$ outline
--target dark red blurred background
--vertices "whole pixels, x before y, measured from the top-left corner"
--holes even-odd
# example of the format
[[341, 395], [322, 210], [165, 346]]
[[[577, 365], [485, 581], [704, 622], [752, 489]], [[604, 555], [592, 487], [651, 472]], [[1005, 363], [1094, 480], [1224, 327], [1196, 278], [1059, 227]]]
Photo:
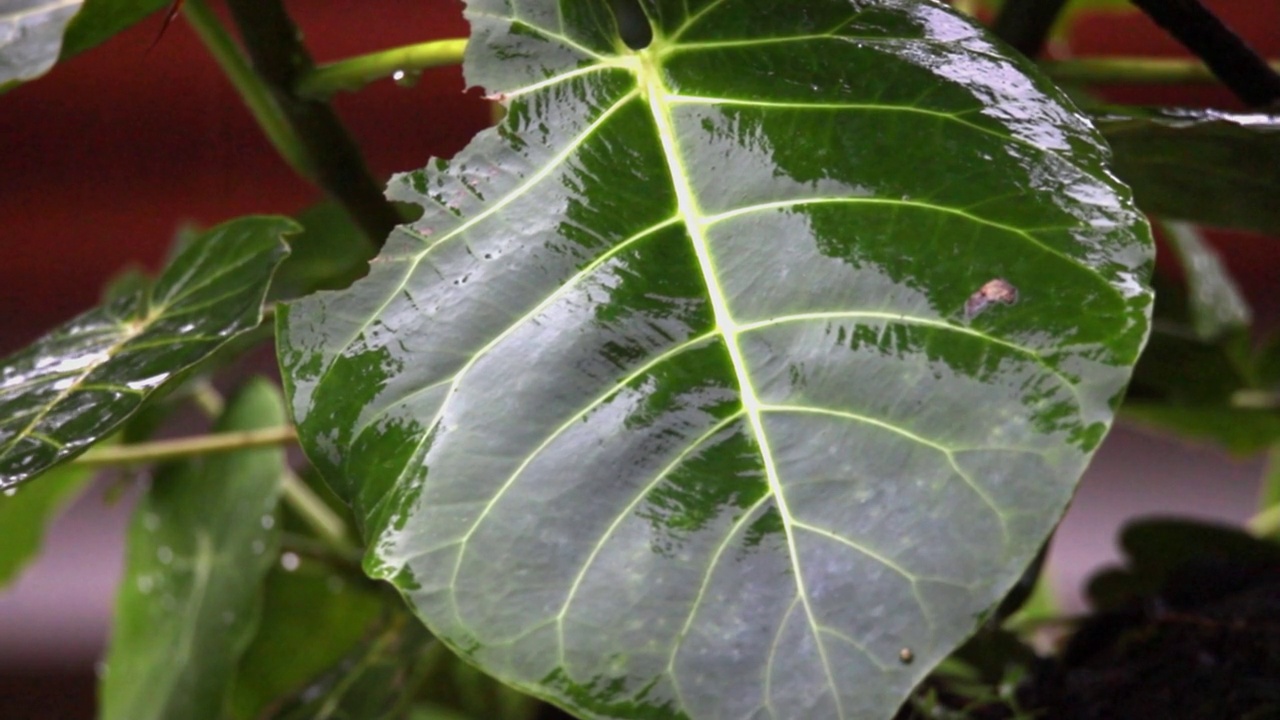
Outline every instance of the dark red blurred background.
[[[156, 16], [99, 47], [56, 67], [50, 74], [0, 97], [0, 279], [0, 352], [7, 352], [96, 302], [102, 282], [132, 262], [156, 269], [180, 223], [192, 222], [208, 225], [246, 213], [295, 213], [321, 197], [279, 159], [197, 38], [179, 19], [149, 54], [161, 18]], [[375, 176], [383, 181], [393, 172], [423, 167], [429, 157], [452, 155], [489, 121], [489, 108], [477, 93], [464, 94], [460, 69], [453, 67], [428, 71], [412, 89], [382, 80], [355, 94], [338, 94], [334, 104], [364, 150]], [[318, 62], [432, 39], [466, 36], [460, 0], [294, 0], [288, 4]]]
[[[8, 353], [96, 302], [102, 283], [130, 263], [157, 269], [178, 226], [192, 222], [207, 225], [246, 213], [295, 213], [319, 199], [275, 154], [192, 32], [179, 19], [149, 54], [161, 18], [157, 16], [0, 98], [0, 353]], [[8, 595], [0, 594], [0, 719], [92, 717], [92, 663], [101, 647], [120, 555], [120, 537], [127, 508], [104, 509], [96, 495], [78, 504], [54, 529], [47, 555]], [[1228, 462], [1212, 452], [1181, 456], [1181, 446], [1120, 430], [1107, 441], [1061, 531], [1051, 564], [1070, 592], [1093, 567], [1110, 556], [1114, 530], [1126, 515], [1158, 509], [1237, 519], [1249, 509], [1256, 466]], [[466, 95], [458, 68], [428, 71], [412, 89], [383, 80], [356, 94], [339, 95], [334, 101], [380, 182], [396, 171], [423, 167], [430, 156], [450, 156], [489, 121], [490, 109], [475, 91]], [[314, 58], [325, 61], [410, 43], [467, 34], [459, 0], [288, 0]], [[1081, 18], [1059, 55], [1182, 56], [1181, 48], [1141, 15], [1100, 14]], [[1214, 233], [1213, 238], [1265, 323], [1280, 316], [1280, 240], [1239, 233]], [[1269, 58], [1280, 56], [1280, 1], [1210, 0], [1209, 4]], [[1112, 102], [1240, 108], [1220, 87], [1193, 87], [1119, 87], [1095, 89]], [[1185, 492], [1131, 481], [1144, 470], [1156, 480], [1162, 466], [1186, 473]]]

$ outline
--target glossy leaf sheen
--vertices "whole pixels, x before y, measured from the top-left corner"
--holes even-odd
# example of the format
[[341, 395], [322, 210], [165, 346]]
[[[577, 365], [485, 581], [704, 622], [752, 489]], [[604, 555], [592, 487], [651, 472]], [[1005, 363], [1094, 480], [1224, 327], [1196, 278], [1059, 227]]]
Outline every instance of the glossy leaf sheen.
[[[118, 597], [101, 696], [103, 720], [222, 719], [237, 665], [257, 628], [262, 579], [276, 559], [279, 532], [275, 512], [285, 465], [284, 451], [277, 447], [217, 454], [163, 467], [137, 508], [128, 532], [126, 566]], [[221, 431], [251, 430], [278, 426], [286, 421], [282, 398], [269, 382], [255, 379], [230, 402], [217, 428]]]
[[1105, 114], [1095, 120], [1115, 154], [1115, 173], [1132, 187], [1140, 208], [1167, 217], [1222, 227], [1246, 229], [1269, 234], [1280, 232], [1280, 203], [1275, 202], [1280, 190], [1280, 116], [1255, 113], [1238, 114], [1209, 110], [1167, 110]]
[[273, 271], [288, 252], [280, 236], [297, 228], [286, 218], [241, 218], [205, 232], [184, 248], [149, 289], [141, 284], [134, 292], [118, 294], [103, 305], [76, 318], [0, 363], [0, 488], [10, 487], [78, 454], [113, 431], [178, 374], [211, 354], [234, 336], [260, 323], [262, 303]]
[[393, 236], [362, 282], [294, 304], [280, 316], [280, 355], [307, 452], [365, 523], [372, 572], [396, 583], [435, 634], [492, 674], [590, 718], [887, 718], [921, 676], [961, 642], [1020, 575], [1063, 510], [1079, 475], [1107, 428], [1147, 329], [1150, 231], [1105, 167], [1106, 151], [1086, 121], [1023, 61], [1004, 57], [974, 23], [937, 4], [915, 0], [648, 0], [655, 41], [638, 53], [619, 43], [607, 2], [471, 1], [467, 78], [507, 102], [507, 117], [453, 159], [393, 180], [391, 197], [424, 205], [424, 218]]
[[66, 27], [83, 5], [83, 0], [6, 0], [0, 3], [0, 86], [15, 81], [26, 81], [45, 74], [58, 59]]

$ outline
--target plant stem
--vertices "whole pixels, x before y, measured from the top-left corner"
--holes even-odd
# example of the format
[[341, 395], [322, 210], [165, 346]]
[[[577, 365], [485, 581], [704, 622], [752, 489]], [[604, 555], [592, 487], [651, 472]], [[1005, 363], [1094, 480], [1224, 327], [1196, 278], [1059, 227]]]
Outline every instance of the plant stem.
[[299, 97], [314, 99], [325, 99], [337, 92], [357, 90], [375, 80], [391, 76], [397, 72], [411, 74], [428, 68], [461, 63], [467, 39], [449, 39], [429, 42], [362, 55], [312, 68], [299, 78], [295, 91]]
[[1280, 506], [1280, 444], [1273, 444], [1267, 453], [1267, 464], [1264, 472], [1259, 495], [1259, 507], [1262, 511], [1273, 510]]
[[193, 384], [191, 398], [207, 418], [215, 419], [221, 415], [225, 407], [225, 401], [221, 395], [208, 379], [203, 377], [196, 380]]
[[265, 135], [281, 156], [299, 175], [314, 182], [316, 173], [304, 146], [267, 87], [247, 63], [233, 40], [204, 0], [187, 0], [183, 7], [184, 16], [237, 91]]
[[[1045, 62], [1041, 63], [1041, 67], [1053, 80], [1086, 84], [1179, 84], [1216, 82], [1217, 78], [1208, 66], [1198, 61], [1166, 58], [1115, 57], [1111, 58], [1094, 58]], [[1271, 61], [1271, 66], [1280, 71], [1280, 61]]]
[[291, 470], [285, 473], [283, 480], [283, 498], [307, 525], [327, 544], [343, 555], [359, 557], [360, 551], [348, 540], [345, 522]]
[[383, 196], [381, 187], [371, 177], [359, 149], [331, 107], [323, 101], [299, 97], [294, 91], [299, 79], [311, 71], [313, 63], [301, 40], [297, 29], [287, 14], [280, 0], [228, 0], [228, 5], [256, 71], [270, 91], [299, 138], [315, 170], [314, 179], [319, 186], [338, 201], [371, 240], [380, 246], [400, 221], [397, 211]]
[[1246, 43], [1198, 0], [1131, 0], [1134, 4], [1194, 54], [1202, 59], [1218, 78], [1244, 102], [1253, 107], [1261, 107], [1280, 101], [1280, 76]]
[[1280, 505], [1275, 505], [1255, 515], [1245, 522], [1246, 529], [1253, 535], [1260, 538], [1280, 537]]
[[292, 425], [248, 431], [219, 433], [180, 439], [164, 440], [120, 446], [93, 449], [74, 459], [71, 463], [93, 467], [137, 464], [164, 461], [198, 455], [288, 444], [296, 441], [296, 433]]
[[1068, 0], [1007, 0], [992, 24], [992, 30], [997, 36], [1029, 58], [1034, 58], [1040, 53], [1054, 23]]

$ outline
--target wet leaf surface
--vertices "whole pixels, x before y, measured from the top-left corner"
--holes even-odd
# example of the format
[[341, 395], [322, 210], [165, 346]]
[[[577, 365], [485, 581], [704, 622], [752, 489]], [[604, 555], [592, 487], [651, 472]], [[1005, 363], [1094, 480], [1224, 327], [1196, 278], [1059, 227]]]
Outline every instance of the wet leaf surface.
[[263, 300], [273, 272], [287, 251], [280, 237], [297, 227], [284, 218], [247, 218], [238, 219], [209, 230], [184, 247], [153, 284], [138, 283], [132, 292], [116, 293], [105, 303], [57, 328], [24, 350], [0, 362], [0, 488], [9, 488], [73, 457], [112, 432], [186, 369], [205, 359], [234, 337], [260, 324]]
[[1020, 576], [1065, 508], [1082, 468], [1104, 435], [1148, 328], [1151, 242], [1144, 220], [1105, 169], [1108, 154], [1089, 123], [1023, 60], [1006, 57], [973, 23], [931, 2], [648, 0], [654, 40], [639, 52], [620, 41], [606, 2], [472, 1], [467, 78], [507, 104], [507, 117], [454, 158], [392, 180], [392, 199], [421, 203], [426, 215], [393, 235], [366, 277], [345, 291], [305, 298], [280, 313], [280, 361], [307, 454], [364, 522], [372, 574], [394, 581], [434, 633], [469, 660], [505, 681], [590, 718], [887, 718], [925, 674], [965, 639]]

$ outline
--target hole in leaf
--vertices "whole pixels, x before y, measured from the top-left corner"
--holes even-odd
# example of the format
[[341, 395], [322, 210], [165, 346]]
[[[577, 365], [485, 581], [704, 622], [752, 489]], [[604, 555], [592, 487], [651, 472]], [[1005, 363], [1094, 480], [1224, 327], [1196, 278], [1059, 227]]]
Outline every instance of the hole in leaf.
[[646, 16], [643, 11], [638, 0], [611, 0], [611, 6], [618, 26], [620, 37], [627, 46], [633, 50], [642, 50], [652, 42], [653, 36], [653, 31]]

